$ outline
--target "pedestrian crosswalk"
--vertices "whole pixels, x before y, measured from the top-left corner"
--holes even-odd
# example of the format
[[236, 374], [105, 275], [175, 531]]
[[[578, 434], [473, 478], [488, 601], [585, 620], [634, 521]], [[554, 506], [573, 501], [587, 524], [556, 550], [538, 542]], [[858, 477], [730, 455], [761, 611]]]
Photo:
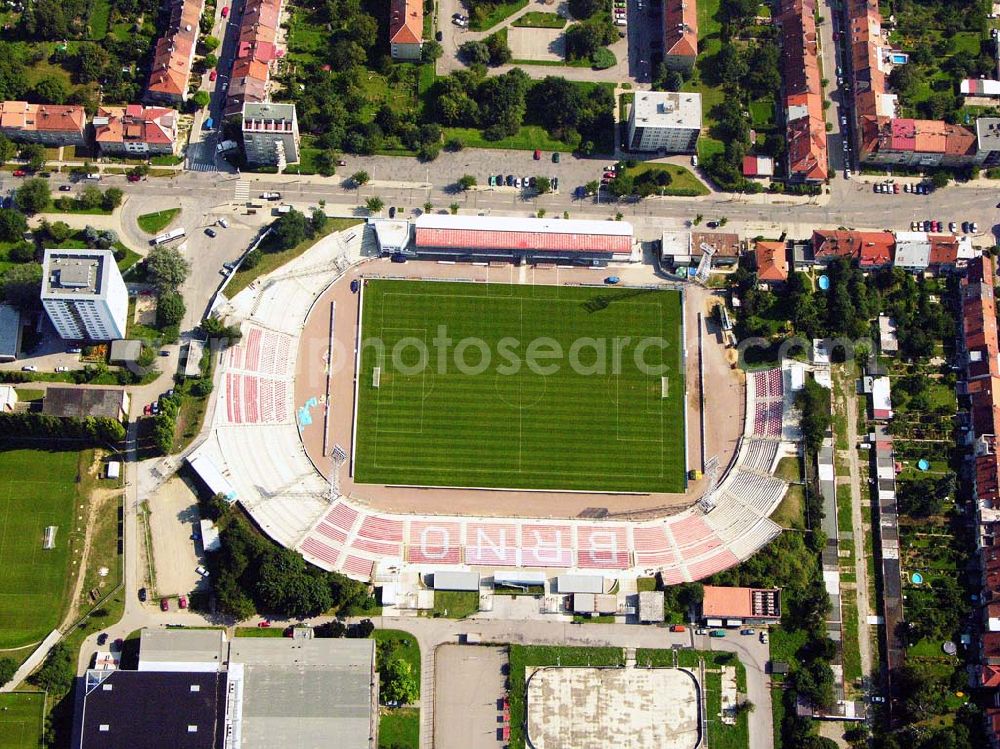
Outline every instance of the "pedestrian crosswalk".
[[246, 202], [249, 198], [249, 190], [250, 186], [248, 181], [244, 180], [237, 180], [234, 190], [234, 199], [238, 202]]
[[192, 160], [188, 160], [186, 167], [187, 171], [206, 172], [215, 172], [219, 169], [212, 163], [199, 162]]

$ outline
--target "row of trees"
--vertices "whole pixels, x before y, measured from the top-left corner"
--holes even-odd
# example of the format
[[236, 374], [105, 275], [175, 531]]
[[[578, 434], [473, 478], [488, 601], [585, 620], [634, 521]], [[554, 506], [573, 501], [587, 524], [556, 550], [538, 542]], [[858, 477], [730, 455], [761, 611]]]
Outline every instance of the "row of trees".
[[218, 516], [221, 526], [221, 549], [209, 556], [210, 578], [218, 605], [223, 612], [239, 619], [249, 618], [259, 611], [284, 618], [303, 618], [317, 615], [332, 609], [347, 613], [366, 609], [373, 603], [367, 586], [337, 573], [329, 573], [306, 563], [298, 552], [275, 544], [254, 531], [246, 519], [216, 499], [208, 512]]
[[106, 443], [117, 443], [125, 439], [125, 430], [122, 424], [116, 419], [104, 417], [69, 417], [65, 418], [34, 412], [9, 413], [0, 413], [0, 433], [10, 436], [16, 436], [38, 438], [63, 438], [83, 440], [93, 444]]

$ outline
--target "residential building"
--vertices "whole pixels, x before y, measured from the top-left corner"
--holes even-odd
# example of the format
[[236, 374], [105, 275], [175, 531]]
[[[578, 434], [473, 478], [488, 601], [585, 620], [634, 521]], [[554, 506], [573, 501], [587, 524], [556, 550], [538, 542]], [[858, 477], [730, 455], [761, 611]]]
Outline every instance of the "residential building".
[[737, 234], [721, 232], [693, 232], [685, 230], [667, 230], [661, 233], [661, 260], [674, 267], [685, 265], [697, 265], [706, 251], [712, 252], [712, 268], [731, 268], [737, 265], [742, 243]]
[[787, 281], [789, 272], [786, 243], [779, 241], [762, 241], [755, 243], [754, 253], [757, 276], [758, 281], [771, 285], [781, 284]]
[[931, 244], [928, 233], [922, 232], [909, 232], [899, 231], [894, 233], [896, 242], [894, 265], [905, 270], [921, 273], [930, 267], [930, 256]]
[[829, 175], [826, 127], [823, 106], [823, 95], [818, 58], [818, 40], [816, 28], [816, 0], [782, 0], [777, 21], [780, 26], [782, 43], [781, 60], [785, 97], [784, 101], [788, 160], [788, 175], [791, 180], [815, 183], [825, 181]]
[[983, 167], [993, 167], [1000, 164], [1000, 118], [994, 117], [979, 117], [976, 122], [977, 150]]
[[390, 0], [389, 38], [391, 57], [395, 60], [417, 61], [421, 60], [423, 27], [423, 0]]
[[629, 149], [635, 151], [674, 153], [694, 153], [702, 124], [702, 101], [699, 93], [637, 91], [629, 114]]
[[663, 9], [664, 63], [672, 70], [684, 70], [689, 71], [693, 68], [698, 52], [698, 29], [696, 0], [665, 0]]
[[125, 338], [128, 303], [128, 293], [111, 250], [72, 249], [62, 250], [47, 249], [44, 256], [41, 300], [49, 318], [59, 334], [63, 339], [104, 341]]
[[204, 0], [171, 0], [169, 20], [164, 34], [155, 45], [145, 98], [146, 102], [174, 105], [184, 102], [188, 97], [188, 84], [199, 35], [201, 17], [204, 7]]
[[814, 259], [817, 264], [826, 264], [840, 257], [845, 257], [857, 262], [862, 268], [869, 270], [891, 264], [895, 242], [893, 234], [889, 232], [866, 232], [842, 230], [814, 230], [812, 238]]
[[16, 359], [20, 349], [22, 329], [20, 312], [15, 306], [0, 303], [0, 362], [10, 362]]
[[0, 133], [13, 140], [21, 142], [32, 142], [50, 146], [84, 145], [86, 141], [86, 115], [84, 107], [75, 105], [30, 104], [22, 101], [0, 101]]
[[773, 177], [774, 173], [774, 161], [771, 157], [759, 155], [749, 155], [743, 157], [742, 166], [742, 172], [744, 177], [751, 178]]
[[981, 163], [987, 154], [980, 158], [976, 134], [967, 127], [934, 120], [919, 120], [906, 118], [865, 117], [860, 122], [861, 136], [860, 156], [863, 162], [884, 166], [931, 167], [957, 167]]
[[178, 112], [174, 109], [159, 107], [145, 107], [136, 103], [125, 107], [100, 107], [93, 120], [95, 142], [102, 154], [117, 156], [172, 154], [176, 152], [177, 142]]
[[991, 79], [982, 79], [973, 78], [962, 80], [960, 84], [960, 93], [966, 96], [972, 96], [988, 98], [1000, 98], [1000, 81]]
[[224, 110], [226, 116], [241, 114], [245, 103], [258, 103], [267, 100], [270, 86], [270, 63], [284, 54], [277, 46], [281, 8], [281, 0], [247, 0], [240, 22], [240, 28]]
[[242, 127], [244, 146], [248, 163], [255, 164], [277, 165], [280, 171], [287, 163], [297, 163], [299, 159], [299, 133], [294, 104], [269, 102], [257, 103], [246, 102], [243, 107], [242, 118]]
[[130, 396], [125, 388], [101, 388], [54, 385], [46, 389], [42, 407], [43, 413], [62, 418], [82, 418], [89, 417], [114, 419], [122, 422], [127, 421], [130, 403]]

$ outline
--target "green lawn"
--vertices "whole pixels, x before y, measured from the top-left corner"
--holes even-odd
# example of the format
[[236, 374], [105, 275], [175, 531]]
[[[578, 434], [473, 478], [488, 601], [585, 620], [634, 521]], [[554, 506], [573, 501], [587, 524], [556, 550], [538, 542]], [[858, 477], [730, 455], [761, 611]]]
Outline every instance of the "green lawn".
[[505, 3], [502, 2], [491, 7], [491, 12], [480, 20], [470, 20], [470, 29], [473, 31], [486, 31], [523, 8], [528, 4], [528, 0], [512, 0]]
[[537, 149], [550, 151], [573, 152], [580, 142], [568, 143], [552, 138], [543, 127], [534, 125], [523, 125], [517, 135], [497, 140], [489, 140], [483, 137], [482, 130], [475, 128], [449, 127], [443, 128], [445, 142], [452, 138], [458, 137], [467, 148], [532, 150]]
[[379, 749], [418, 749], [420, 730], [419, 709], [415, 708], [384, 708], [379, 709]]
[[322, 235], [306, 240], [292, 248], [276, 252], [265, 252], [257, 266], [251, 269], [241, 269], [235, 273], [229, 283], [225, 288], [225, 293], [230, 299], [255, 280], [273, 271], [304, 253], [325, 235], [335, 232], [344, 230], [360, 223], [360, 219], [344, 218], [330, 218], [327, 223]]
[[688, 168], [679, 165], [648, 162], [641, 162], [635, 167], [626, 171], [634, 177], [647, 172], [667, 172], [672, 178], [672, 182], [664, 190], [664, 195], [700, 196], [708, 195], [710, 191]]
[[45, 697], [43, 693], [22, 692], [0, 693], [0, 749], [36, 749], [41, 746], [44, 725]]
[[[73, 451], [18, 449], [3, 447], [0, 451], [0, 474], [6, 478], [0, 487], [0, 648], [24, 646], [41, 640], [60, 622], [67, 585], [71, 535], [74, 527], [74, 508], [80, 453]], [[45, 527], [56, 525], [55, 548], [48, 550], [42, 548]]]
[[108, 32], [108, 28], [111, 10], [111, 5], [109, 0], [93, 0], [88, 21], [90, 28], [90, 38], [97, 41], [103, 41]]
[[[681, 297], [677, 291], [637, 291], [632, 289], [470, 284], [372, 280], [365, 286], [362, 329], [364, 342], [359, 375], [356, 476], [360, 483], [394, 483], [447, 486], [678, 492], [685, 488], [683, 371], [680, 351]], [[438, 340], [440, 325], [457, 346], [446, 352]], [[380, 371], [378, 388], [372, 383], [376, 366]], [[642, 348], [620, 343], [625, 336]], [[611, 356], [614, 346], [622, 347], [620, 357]], [[421, 364], [421, 347], [429, 356]]]
[[280, 626], [267, 628], [260, 628], [255, 626], [253, 627], [235, 627], [235, 636], [241, 638], [279, 638], [284, 636], [284, 628]]
[[421, 656], [419, 646], [415, 638], [412, 634], [398, 630], [385, 629], [381, 630], [376, 629], [372, 634], [372, 638], [376, 641], [376, 647], [380, 654], [389, 648], [397, 656], [401, 657], [409, 663], [418, 683], [420, 682], [421, 670]]
[[566, 26], [567, 18], [556, 13], [533, 11], [523, 15], [511, 24], [516, 27], [541, 28], [560, 29]]
[[137, 218], [137, 223], [140, 229], [148, 234], [154, 235], [157, 234], [167, 227], [182, 210], [178, 207], [147, 214], [141, 215]]
[[432, 610], [432, 615], [438, 617], [445, 617], [455, 619], [461, 619], [476, 613], [479, 609], [479, 594], [474, 591], [442, 591], [434, 591], [434, 606]]

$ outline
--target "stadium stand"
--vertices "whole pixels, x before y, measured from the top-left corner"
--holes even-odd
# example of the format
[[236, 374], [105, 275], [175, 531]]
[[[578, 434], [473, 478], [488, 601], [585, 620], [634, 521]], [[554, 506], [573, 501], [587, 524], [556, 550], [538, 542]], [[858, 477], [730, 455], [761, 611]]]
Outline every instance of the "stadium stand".
[[734, 460], [714, 488], [714, 506], [707, 514], [697, 504], [676, 515], [637, 523], [584, 519], [548, 520], [529, 518], [432, 517], [374, 511], [346, 497], [333, 496], [330, 484], [315, 470], [299, 439], [293, 400], [294, 359], [304, 321], [314, 301], [349, 261], [358, 262], [366, 232], [360, 228], [328, 237], [272, 275], [255, 283], [224, 304], [221, 312], [242, 321], [243, 339], [221, 355], [214, 394], [219, 399], [209, 436], [191, 456], [206, 456], [232, 486], [237, 499], [263, 530], [277, 542], [299, 551], [310, 563], [366, 581], [378, 574], [379, 565], [397, 566], [402, 562], [419, 568], [514, 567], [661, 574], [667, 584], [703, 578], [746, 559], [781, 531], [768, 517], [784, 496], [785, 483], [769, 474], [785, 448], [786, 394], [781, 369], [747, 373], [745, 433]]

